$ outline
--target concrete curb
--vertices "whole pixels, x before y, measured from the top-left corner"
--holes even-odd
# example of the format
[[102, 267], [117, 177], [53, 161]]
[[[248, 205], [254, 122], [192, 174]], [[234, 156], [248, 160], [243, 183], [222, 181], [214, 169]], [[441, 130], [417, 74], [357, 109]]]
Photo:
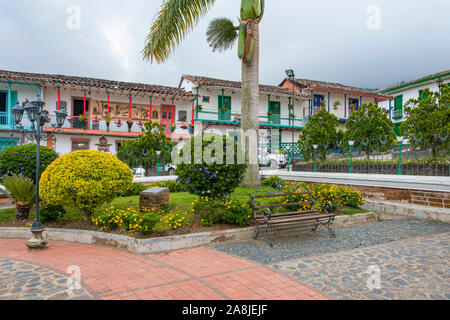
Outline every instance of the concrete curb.
[[[93, 231], [62, 229], [46, 229], [45, 234], [48, 240], [53, 241], [61, 241], [77, 243], [103, 245], [115, 248], [127, 250], [133, 253], [143, 254], [165, 252], [182, 249], [192, 248], [217, 243], [231, 241], [247, 241], [251, 240], [255, 233], [255, 227], [242, 228], [210, 232], [165, 237], [148, 239], [138, 239], [126, 236]], [[338, 216], [333, 226], [340, 227], [355, 224], [377, 221], [383, 219], [391, 219], [392, 217], [374, 212], [359, 214], [352, 216]], [[7, 239], [29, 239], [31, 235], [29, 228], [0, 228], [0, 238]], [[291, 233], [295, 226], [287, 230], [281, 229], [274, 232], [277, 235]]]
[[373, 210], [382, 214], [389, 214], [401, 216], [412, 217], [424, 220], [433, 220], [446, 223], [450, 223], [450, 209], [426, 206], [407, 203], [383, 200], [373, 199], [366, 199], [366, 202], [363, 208], [369, 210]]

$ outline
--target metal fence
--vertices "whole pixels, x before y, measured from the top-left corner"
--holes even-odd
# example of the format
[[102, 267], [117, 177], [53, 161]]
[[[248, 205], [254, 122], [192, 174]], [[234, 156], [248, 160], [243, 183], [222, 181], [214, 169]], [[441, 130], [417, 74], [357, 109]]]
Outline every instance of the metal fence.
[[346, 173], [371, 174], [408, 175], [429, 176], [450, 176], [450, 138], [447, 130], [427, 139], [422, 136], [398, 137], [396, 141], [390, 141], [385, 137], [379, 138], [374, 141], [370, 141], [366, 138], [357, 143], [353, 142], [345, 142], [337, 146], [327, 145], [323, 146], [315, 145], [314, 150], [304, 156], [305, 160], [296, 161], [292, 171], [313, 172]]

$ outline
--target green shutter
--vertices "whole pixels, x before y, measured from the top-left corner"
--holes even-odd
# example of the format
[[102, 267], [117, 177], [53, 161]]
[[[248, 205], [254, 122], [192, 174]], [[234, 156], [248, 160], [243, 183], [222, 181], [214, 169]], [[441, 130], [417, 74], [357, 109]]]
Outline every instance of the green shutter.
[[403, 117], [403, 95], [399, 95], [401, 96], [397, 96], [395, 100], [394, 109], [393, 119], [402, 119]]

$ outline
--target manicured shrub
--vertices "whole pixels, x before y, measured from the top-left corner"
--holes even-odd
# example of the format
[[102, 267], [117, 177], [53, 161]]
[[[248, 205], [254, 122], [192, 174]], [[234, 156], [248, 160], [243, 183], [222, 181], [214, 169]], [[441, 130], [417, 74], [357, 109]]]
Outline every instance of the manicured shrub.
[[189, 140], [180, 152], [180, 157], [185, 163], [178, 164], [175, 173], [178, 177], [178, 183], [188, 192], [195, 195], [203, 196], [207, 196], [211, 198], [223, 198], [230, 194], [239, 186], [242, 181], [247, 165], [238, 163], [246, 163], [239, 156], [241, 153], [241, 149], [235, 139], [224, 136], [207, 134], [199, 136], [197, 136]]
[[141, 192], [146, 190], [149, 188], [144, 185], [145, 184], [139, 183], [135, 183], [133, 182], [130, 187], [122, 196], [124, 197], [139, 196]]
[[249, 203], [243, 202], [229, 198], [225, 199], [212, 199], [207, 197], [203, 197], [193, 203], [193, 211], [201, 220], [201, 226], [208, 227], [220, 223], [224, 223], [233, 225], [246, 226], [252, 221], [252, 214]]
[[[36, 182], [36, 144], [28, 144], [26, 145], [9, 147], [0, 152], [0, 176], [8, 176], [14, 174], [22, 174]], [[53, 150], [44, 146], [40, 146], [40, 169], [41, 173], [44, 172], [48, 165], [50, 164], [58, 158], [58, 154]]]
[[99, 151], [87, 150], [82, 151], [78, 151], [64, 155], [48, 166], [41, 178], [40, 189], [40, 194], [43, 201], [50, 205], [57, 206], [76, 207], [80, 209], [84, 215], [85, 219], [89, 220], [96, 208], [106, 203], [110, 202], [119, 194], [124, 194], [131, 186], [133, 174], [130, 168], [111, 154]]
[[272, 176], [272, 177], [265, 179], [262, 182], [262, 186], [270, 187], [276, 190], [281, 191], [282, 191], [286, 183], [285, 181], [277, 176]]
[[341, 194], [343, 204], [351, 207], [358, 208], [364, 205], [365, 201], [363, 197], [359, 191], [357, 190], [352, 189], [348, 188], [342, 188], [342, 196]]
[[29, 178], [22, 175], [13, 174], [10, 176], [6, 176], [1, 179], [0, 183], [6, 190], [0, 188], [0, 192], [9, 197], [16, 206], [15, 214], [17, 219], [27, 219], [29, 215], [30, 211], [33, 206], [35, 201], [36, 189], [33, 181]]
[[185, 192], [183, 191], [185, 191], [184, 187], [175, 181], [166, 181], [162, 182], [153, 182], [148, 185], [147, 188], [158, 187], [168, 188], [171, 193]]
[[66, 212], [66, 210], [61, 206], [55, 206], [43, 203], [41, 203], [40, 206], [39, 215], [40, 221], [44, 223], [56, 221], [58, 218], [63, 216]]

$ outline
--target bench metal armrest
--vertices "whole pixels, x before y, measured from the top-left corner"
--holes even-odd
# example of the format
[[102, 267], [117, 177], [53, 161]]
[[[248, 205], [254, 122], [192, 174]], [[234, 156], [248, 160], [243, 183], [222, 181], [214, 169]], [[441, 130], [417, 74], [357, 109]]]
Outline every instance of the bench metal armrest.
[[265, 213], [264, 214], [264, 219], [266, 220], [270, 220], [272, 215], [271, 210], [268, 208], [267, 208]]
[[324, 207], [325, 214], [326, 213], [328, 214], [332, 212], [333, 207], [331, 203], [332, 202], [327, 202], [327, 203]]

